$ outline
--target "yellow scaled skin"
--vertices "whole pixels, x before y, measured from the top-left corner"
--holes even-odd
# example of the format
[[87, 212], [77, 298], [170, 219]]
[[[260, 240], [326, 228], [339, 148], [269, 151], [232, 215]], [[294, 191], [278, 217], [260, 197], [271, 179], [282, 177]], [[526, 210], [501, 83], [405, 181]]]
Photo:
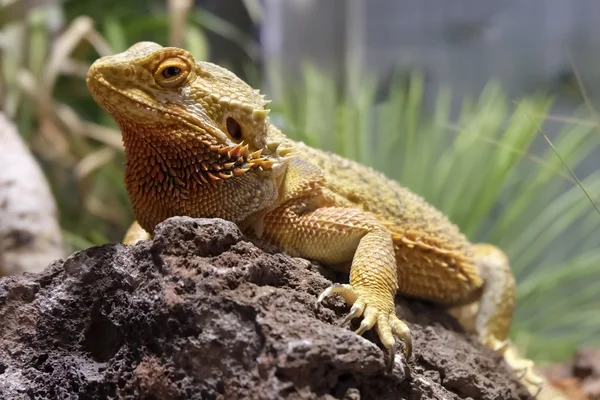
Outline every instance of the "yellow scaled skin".
[[291, 255], [310, 259], [339, 268], [349, 268], [350, 284], [330, 287], [318, 299], [337, 292], [352, 306], [349, 318], [363, 317], [358, 333], [375, 327], [384, 346], [394, 355], [396, 336], [403, 340], [406, 354], [411, 355], [410, 329], [396, 316], [394, 302], [396, 291], [435, 301], [449, 307], [465, 327], [475, 332], [483, 343], [503, 353], [511, 366], [523, 374], [523, 380], [534, 394], [542, 382], [533, 372], [530, 361], [521, 358], [507, 340], [514, 307], [515, 283], [505, 255], [493, 246], [471, 244], [448, 219], [418, 196], [371, 169], [335, 155], [310, 148], [287, 138], [269, 122], [264, 97], [227, 70], [210, 63], [196, 61], [183, 49], [162, 47], [151, 42], [140, 42], [123, 53], [98, 59], [89, 70], [87, 84], [96, 101], [113, 116], [121, 128], [126, 152], [125, 181], [138, 223], [133, 225], [124, 241], [129, 244], [146, 237], [158, 223], [171, 216], [218, 217], [235, 222], [247, 233], [279, 246]]

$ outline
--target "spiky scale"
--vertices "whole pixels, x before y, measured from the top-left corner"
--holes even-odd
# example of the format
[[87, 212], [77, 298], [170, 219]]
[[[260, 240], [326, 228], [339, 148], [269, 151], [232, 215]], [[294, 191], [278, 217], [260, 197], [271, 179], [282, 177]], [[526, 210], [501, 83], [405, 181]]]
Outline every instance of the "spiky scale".
[[272, 142], [268, 142], [266, 146], [271, 152], [275, 152], [277, 149], [281, 144], [281, 142], [275, 141], [270, 141]]
[[218, 151], [220, 155], [224, 155], [228, 154], [230, 150], [231, 150], [233, 146], [224, 146], [226, 147], [221, 147]]
[[263, 149], [260, 149], [256, 151], [251, 153], [250, 157], [251, 159], [255, 159], [260, 158], [263, 151]]
[[220, 180], [220, 178], [216, 176], [209, 172], [206, 173], [206, 174], [211, 180], [216, 181]]
[[251, 169], [249, 168], [235, 168], [233, 171], [233, 175], [236, 177], [241, 176], [241, 175]]
[[177, 184], [178, 185], [184, 187], [186, 186], [186, 183], [178, 177], [175, 177], [175, 181]]

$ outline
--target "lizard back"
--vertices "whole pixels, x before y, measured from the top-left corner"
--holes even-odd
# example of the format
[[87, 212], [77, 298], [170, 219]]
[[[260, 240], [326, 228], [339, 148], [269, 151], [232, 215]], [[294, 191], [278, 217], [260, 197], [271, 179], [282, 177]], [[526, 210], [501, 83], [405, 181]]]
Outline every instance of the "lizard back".
[[473, 253], [471, 243], [447, 217], [421, 197], [378, 171], [335, 154], [315, 149], [300, 143], [301, 158], [318, 166], [322, 171], [324, 178], [324, 186], [335, 195], [337, 206], [357, 208], [372, 213], [385, 224], [392, 233], [398, 267], [398, 282], [400, 291], [409, 295], [416, 295], [447, 304], [459, 304], [470, 302], [482, 284], [477, 267], [472, 259]]

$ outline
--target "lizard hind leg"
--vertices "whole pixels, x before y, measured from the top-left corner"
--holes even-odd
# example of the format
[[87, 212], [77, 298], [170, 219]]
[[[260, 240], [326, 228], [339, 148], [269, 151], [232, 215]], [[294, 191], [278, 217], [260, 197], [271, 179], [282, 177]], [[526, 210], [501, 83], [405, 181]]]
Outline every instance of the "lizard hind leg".
[[484, 284], [477, 311], [472, 325], [481, 342], [496, 351], [501, 352], [506, 362], [519, 376], [522, 383], [528, 388], [532, 395], [536, 396], [542, 388], [544, 380], [534, 372], [534, 363], [520, 355], [516, 348], [510, 341], [508, 337], [515, 306], [516, 284], [506, 255], [496, 247], [486, 244], [474, 244], [475, 260]]

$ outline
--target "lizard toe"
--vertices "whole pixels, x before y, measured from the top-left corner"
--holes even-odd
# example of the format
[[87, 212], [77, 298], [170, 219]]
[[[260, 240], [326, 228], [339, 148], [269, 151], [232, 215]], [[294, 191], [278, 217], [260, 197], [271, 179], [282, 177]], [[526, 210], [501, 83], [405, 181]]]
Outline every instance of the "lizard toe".
[[401, 339], [404, 344], [404, 354], [407, 360], [411, 359], [412, 353], [412, 338], [410, 330], [408, 326], [394, 314], [390, 314], [390, 323], [392, 330], [393, 334]]
[[368, 330], [372, 329], [378, 322], [379, 313], [377, 309], [370, 306], [366, 308], [366, 309], [363, 315], [363, 319], [359, 327], [355, 332], [356, 334], [361, 335]]
[[504, 360], [517, 375], [520, 381], [529, 391], [535, 399], [543, 389], [545, 381], [541, 376], [536, 373], [533, 361], [526, 359], [520, 355], [514, 345], [507, 340], [502, 342], [495, 340], [491, 340], [491, 347], [502, 353]]
[[344, 325], [351, 321], [353, 319], [362, 316], [365, 309], [365, 303], [362, 301], [356, 301], [352, 307], [349, 314], [343, 319], [340, 325]]
[[320, 303], [328, 296], [335, 293], [339, 294], [347, 303], [353, 305], [348, 315], [342, 320], [341, 325], [344, 325], [354, 318], [363, 317], [360, 325], [354, 333], [361, 335], [365, 332], [375, 327], [379, 338], [383, 345], [389, 351], [388, 369], [392, 370], [397, 348], [396, 338], [399, 338], [404, 344], [404, 354], [407, 360], [410, 359], [412, 351], [412, 341], [410, 331], [407, 325], [396, 316], [393, 298], [388, 299], [380, 298], [364, 291], [356, 290], [352, 285], [346, 284], [334, 284], [319, 295], [317, 302]]
[[410, 331], [407, 325], [396, 316], [395, 311], [381, 311], [377, 310], [373, 307], [367, 307], [364, 318], [359, 329], [356, 333], [362, 333], [362, 328], [365, 327], [371, 328], [375, 326], [380, 340], [383, 345], [388, 351], [389, 355], [388, 364], [388, 370], [392, 371], [394, 363], [398, 344], [395, 338], [399, 338], [404, 344], [404, 355], [406, 360], [410, 359], [412, 351], [412, 341]]
[[348, 284], [333, 284], [333, 285], [324, 290], [319, 296], [316, 303], [321, 303], [325, 298], [332, 294], [337, 293], [349, 304], [355, 304], [358, 298], [358, 294], [352, 286]]

